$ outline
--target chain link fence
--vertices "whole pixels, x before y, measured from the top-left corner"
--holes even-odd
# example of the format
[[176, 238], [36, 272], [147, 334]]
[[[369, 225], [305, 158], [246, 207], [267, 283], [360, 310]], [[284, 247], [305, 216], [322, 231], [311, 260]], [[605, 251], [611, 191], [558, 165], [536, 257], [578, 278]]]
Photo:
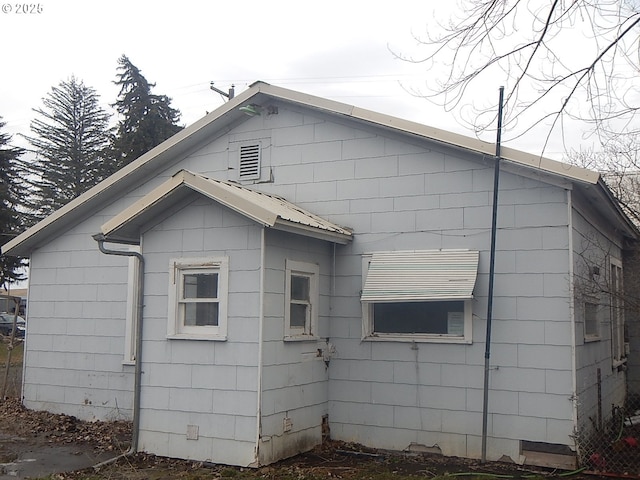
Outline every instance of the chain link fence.
[[576, 440], [578, 451], [578, 461], [580, 466], [592, 471], [613, 474], [636, 476], [640, 475], [640, 395], [630, 395], [624, 406], [612, 406], [610, 418], [600, 425], [594, 424], [592, 429], [577, 433]]

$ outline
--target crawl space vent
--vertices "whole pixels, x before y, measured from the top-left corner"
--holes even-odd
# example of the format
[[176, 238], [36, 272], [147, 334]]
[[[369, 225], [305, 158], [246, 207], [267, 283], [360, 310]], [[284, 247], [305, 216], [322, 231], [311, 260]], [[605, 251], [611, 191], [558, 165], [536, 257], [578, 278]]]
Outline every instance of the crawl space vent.
[[259, 143], [252, 145], [240, 146], [239, 176], [239, 180], [249, 180], [258, 179], [260, 175], [260, 153], [261, 151]]

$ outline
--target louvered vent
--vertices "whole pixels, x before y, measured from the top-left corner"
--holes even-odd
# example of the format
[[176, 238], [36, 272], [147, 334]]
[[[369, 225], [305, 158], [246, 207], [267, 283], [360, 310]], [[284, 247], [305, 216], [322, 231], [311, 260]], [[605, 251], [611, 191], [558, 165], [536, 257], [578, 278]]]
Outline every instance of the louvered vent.
[[246, 145], [240, 147], [239, 178], [241, 180], [259, 179], [260, 173], [260, 153], [261, 151], [259, 143], [254, 145]]

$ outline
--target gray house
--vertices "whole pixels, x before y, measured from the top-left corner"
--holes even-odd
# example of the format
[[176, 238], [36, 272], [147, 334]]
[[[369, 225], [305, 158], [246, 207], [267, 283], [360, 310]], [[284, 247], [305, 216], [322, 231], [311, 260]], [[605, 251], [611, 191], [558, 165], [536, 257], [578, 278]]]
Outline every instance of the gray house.
[[[312, 448], [326, 436], [384, 449], [428, 451], [473, 458], [481, 456], [484, 362], [494, 157], [492, 144], [260, 82], [133, 162], [6, 245], [3, 253], [30, 257], [28, 326], [23, 381], [24, 404], [29, 408], [69, 414], [85, 419], [133, 418], [136, 449], [160, 455], [246, 466], [267, 464]], [[624, 403], [627, 353], [621, 292], [626, 247], [639, 235], [596, 173], [504, 147], [500, 184], [488, 414], [487, 459], [509, 458], [518, 463], [571, 463], [576, 434], [587, 432], [597, 415], [610, 415], [597, 406]]]

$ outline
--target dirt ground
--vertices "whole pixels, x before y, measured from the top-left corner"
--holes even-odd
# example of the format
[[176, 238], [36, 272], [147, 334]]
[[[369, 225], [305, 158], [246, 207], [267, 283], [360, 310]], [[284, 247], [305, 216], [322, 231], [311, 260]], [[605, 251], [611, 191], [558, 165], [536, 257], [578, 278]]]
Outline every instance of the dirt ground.
[[[585, 471], [567, 472], [535, 468], [524, 468], [508, 463], [481, 463], [477, 461], [433, 455], [375, 451], [358, 445], [329, 441], [309, 452], [266, 467], [250, 469], [158, 457], [143, 453], [123, 457], [98, 469], [93, 466], [106, 459], [114, 459], [128, 450], [131, 436], [131, 425], [127, 422], [83, 422], [71, 416], [28, 410], [19, 401], [20, 389], [21, 355], [17, 355], [9, 371], [6, 398], [0, 402], [0, 480], [7, 478], [45, 478], [49, 480], [193, 480], [216, 479], [314, 480], [327, 479], [364, 480], [409, 480], [419, 478], [453, 478], [460, 477], [486, 480], [502, 478], [527, 479], [557, 479], [566, 478], [578, 480], [599, 478]], [[11, 465], [25, 454], [43, 451], [52, 452], [38, 460], [44, 469], [32, 472], [48, 472], [43, 476], [31, 476], [28, 470], [16, 471], [7, 470], [5, 465]], [[78, 470], [74, 466], [74, 456], [78, 457], [78, 465], [85, 465]], [[634, 472], [636, 478], [640, 478], [640, 472]], [[4, 363], [0, 368], [0, 372], [4, 372]]]
[[[314, 480], [327, 479], [364, 480], [394, 480], [422, 478], [450, 478], [461, 477], [482, 479], [501, 478], [554, 479], [567, 478], [567, 472], [538, 469], [524, 469], [512, 464], [502, 463], [481, 463], [476, 461], [423, 454], [409, 454], [382, 452], [343, 442], [329, 441], [312, 451], [267, 467], [250, 469], [158, 457], [142, 453], [121, 458], [117, 461], [97, 469], [92, 467], [66, 472], [61, 471], [42, 478], [54, 480], [196, 480], [229, 478], [240, 479]], [[67, 446], [80, 452], [90, 450], [97, 459], [113, 458], [127, 451], [131, 432], [128, 422], [82, 422], [73, 417], [26, 410], [17, 399], [8, 398], [0, 404], [0, 461], [11, 461], [23, 449], [46, 445]], [[569, 477], [576, 479], [595, 478], [579, 471]]]

